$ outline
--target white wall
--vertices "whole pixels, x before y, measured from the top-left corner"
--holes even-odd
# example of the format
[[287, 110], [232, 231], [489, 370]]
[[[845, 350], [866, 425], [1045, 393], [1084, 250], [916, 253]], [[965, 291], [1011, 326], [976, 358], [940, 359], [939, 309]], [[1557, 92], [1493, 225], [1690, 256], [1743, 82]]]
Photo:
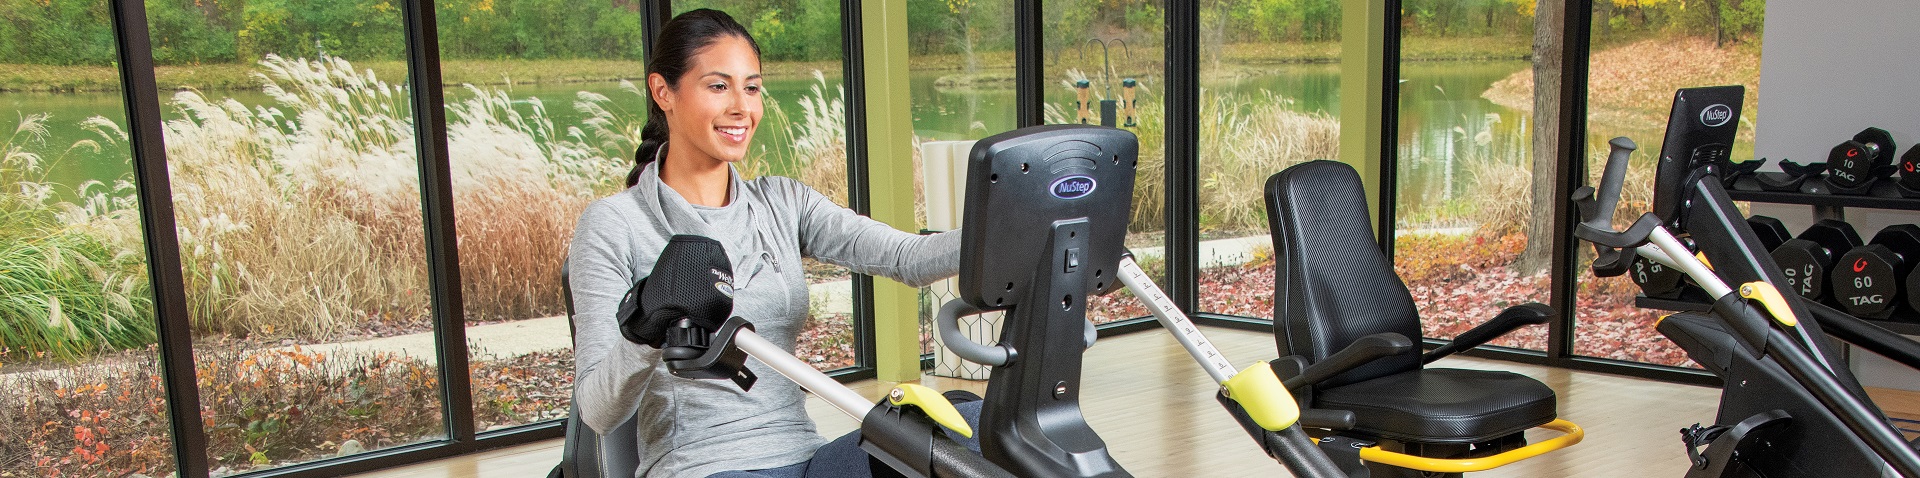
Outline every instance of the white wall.
[[[1906, 0], [1769, 0], [1763, 37], [1755, 151], [1757, 156], [1776, 160], [1787, 157], [1799, 163], [1823, 162], [1830, 149], [1870, 125], [1891, 131], [1902, 155], [1920, 138], [1920, 60], [1920, 6]], [[1868, 385], [1920, 391], [1920, 374], [1865, 352], [1856, 351], [1854, 365], [1859, 378]], [[1846, 210], [1846, 218], [1866, 240], [1887, 224], [1920, 222], [1920, 212], [1855, 209]], [[1813, 222], [1807, 206], [1754, 204], [1753, 213], [1781, 218], [1795, 234]]]
[[1756, 156], [1775, 159], [1790, 158], [1798, 162], [1823, 161], [1830, 148], [1867, 126], [1878, 126], [1891, 132], [1902, 151], [1920, 137], [1920, 9], [1920, 5], [1906, 0], [1774, 0], [1768, 2], [1762, 50], [1756, 143]]

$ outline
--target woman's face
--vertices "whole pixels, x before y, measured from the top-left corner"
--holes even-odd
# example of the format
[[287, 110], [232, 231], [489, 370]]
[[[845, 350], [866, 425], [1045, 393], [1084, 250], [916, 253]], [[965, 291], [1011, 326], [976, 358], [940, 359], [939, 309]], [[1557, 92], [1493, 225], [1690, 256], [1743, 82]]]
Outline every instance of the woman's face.
[[698, 51], [689, 59], [687, 71], [676, 84], [668, 88], [663, 77], [657, 74], [648, 76], [649, 89], [667, 117], [670, 133], [669, 155], [705, 156], [722, 162], [735, 162], [743, 159], [763, 113], [762, 81], [759, 58], [745, 39], [728, 35]]

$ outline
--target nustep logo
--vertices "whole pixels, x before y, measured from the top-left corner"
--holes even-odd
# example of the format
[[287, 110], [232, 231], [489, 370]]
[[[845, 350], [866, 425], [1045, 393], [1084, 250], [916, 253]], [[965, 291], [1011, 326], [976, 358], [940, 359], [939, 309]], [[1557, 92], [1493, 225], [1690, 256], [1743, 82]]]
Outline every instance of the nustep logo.
[[1083, 175], [1074, 175], [1061, 178], [1053, 182], [1049, 188], [1051, 195], [1061, 199], [1076, 199], [1089, 195], [1096, 187], [1096, 183], [1093, 178]]
[[1714, 104], [1704, 109], [1700, 116], [1700, 120], [1705, 126], [1712, 127], [1719, 127], [1729, 122], [1732, 118], [1733, 114], [1731, 108], [1724, 104]]

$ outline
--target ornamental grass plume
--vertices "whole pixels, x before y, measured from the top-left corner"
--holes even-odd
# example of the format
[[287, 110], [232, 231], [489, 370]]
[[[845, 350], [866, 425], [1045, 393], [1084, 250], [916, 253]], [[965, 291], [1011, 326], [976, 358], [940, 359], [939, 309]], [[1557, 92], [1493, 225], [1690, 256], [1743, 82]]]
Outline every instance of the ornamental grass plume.
[[99, 151], [102, 143], [113, 144], [126, 139], [109, 121], [96, 117], [81, 121], [82, 128], [95, 133], [97, 138], [82, 139], [50, 157], [45, 151], [49, 113], [22, 116], [0, 146], [0, 349], [9, 350], [0, 357], [12, 355], [39, 360], [74, 360], [107, 350], [139, 347], [155, 341], [155, 324], [151, 318], [152, 300], [145, 281], [144, 258], [136, 249], [128, 249], [88, 233], [91, 217], [113, 215], [130, 207], [131, 186], [122, 180], [119, 188], [108, 191], [95, 180], [81, 185], [76, 193], [84, 198], [80, 206], [57, 200], [54, 186], [45, 180], [48, 167], [73, 158], [69, 153], [84, 150]]
[[[292, 59], [269, 55], [256, 77], [274, 104], [249, 108], [231, 99], [211, 102], [192, 90], [175, 94], [173, 102], [184, 118], [167, 123], [190, 304], [199, 330], [240, 335], [264, 334], [320, 341], [374, 324], [421, 330], [430, 312], [412, 112], [405, 86], [390, 85], [338, 58]], [[477, 320], [514, 319], [560, 313], [559, 266], [573, 221], [588, 201], [617, 189], [620, 168], [629, 161], [619, 129], [636, 121], [603, 107], [609, 101], [583, 97], [575, 107], [595, 107], [584, 126], [557, 128], [538, 99], [516, 100], [504, 91], [465, 86], [471, 97], [447, 105], [449, 151], [467, 313]]]

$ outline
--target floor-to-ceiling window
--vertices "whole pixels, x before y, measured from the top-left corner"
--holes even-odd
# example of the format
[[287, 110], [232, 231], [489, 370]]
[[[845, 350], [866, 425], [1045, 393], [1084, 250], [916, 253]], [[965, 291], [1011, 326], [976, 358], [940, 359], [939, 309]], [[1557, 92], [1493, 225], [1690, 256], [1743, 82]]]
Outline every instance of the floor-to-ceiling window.
[[[196, 361], [208, 455], [216, 475], [258, 471], [445, 437], [432, 325], [401, 4], [389, 1], [253, 2], [162, 0], [147, 3], [161, 97]], [[0, 474], [165, 475], [174, 466], [153, 347], [153, 307], [133, 194], [106, 1], [0, 1], [0, 68], [14, 75], [0, 79], [0, 147], [0, 320], [0, 422], [19, 428], [0, 444]], [[499, 0], [436, 2], [443, 74], [476, 420], [482, 431], [541, 421], [563, 414], [570, 364], [557, 280], [560, 249], [582, 203], [618, 189], [645, 99], [619, 83], [640, 75], [642, 2], [581, 3]], [[1478, 323], [1501, 305], [1545, 299], [1543, 279], [1524, 271], [1539, 215], [1488, 193], [1548, 180], [1531, 172], [1530, 10], [1520, 3], [1403, 1], [1395, 259], [1419, 299], [1432, 336], [1452, 336], [1438, 325]], [[1304, 137], [1337, 132], [1337, 73], [1316, 61], [1337, 57], [1338, 2], [1208, 2], [1201, 4], [1200, 311], [1267, 317], [1272, 283], [1262, 268], [1263, 209], [1239, 206], [1259, 190], [1235, 186], [1298, 160], [1334, 156], [1335, 151], [1263, 143], [1262, 127]], [[1743, 122], [1755, 122], [1761, 0], [1692, 3], [1595, 1], [1587, 150], [1595, 172], [1607, 137], [1634, 136], [1650, 158], [1674, 87], [1737, 83], [1750, 87]], [[1141, 135], [1143, 164], [1130, 245], [1153, 271], [1164, 240], [1164, 149], [1163, 1], [1046, 1], [1045, 66], [1049, 123], [1080, 122], [1079, 93], [1087, 93], [1088, 122], [1102, 122], [1101, 101], [1115, 100], [1115, 123]], [[839, 1], [673, 2], [676, 12], [708, 5], [734, 14], [761, 40], [771, 99], [756, 150], [742, 172], [794, 176], [845, 204], [848, 185]], [[975, 139], [1012, 127], [1010, 3], [929, 1], [910, 2], [915, 131], [920, 140]], [[1577, 301], [1575, 354], [1667, 364], [1685, 359], [1650, 330], [1650, 315], [1631, 307], [1632, 285], [1586, 280]], [[807, 263], [815, 301], [800, 355], [825, 369], [853, 364], [852, 288], [844, 269]], [[1131, 318], [1146, 312], [1123, 297], [1094, 303], [1096, 321]], [[1214, 241], [1260, 236], [1233, 256]], [[1734, 155], [1751, 156], [1750, 125]], [[1534, 332], [1508, 344], [1538, 348]], [[1304, 153], [1246, 154], [1284, 146]]]
[[110, 14], [105, 0], [63, 0], [47, 2], [0, 2], [0, 68], [9, 72], [0, 89], [0, 437], [0, 476], [163, 476], [175, 471], [164, 383], [157, 365], [157, 328], [131, 157], [125, 106], [121, 94]]
[[1198, 311], [1268, 319], [1273, 318], [1274, 262], [1264, 195], [1266, 179], [1290, 165], [1318, 159], [1339, 159], [1340, 33], [1342, 6], [1338, 0], [1308, 0], [1293, 2], [1237, 2], [1213, 0], [1200, 3], [1200, 79], [1198, 182], [1199, 208]]
[[167, 0], [147, 3], [166, 123], [164, 130], [194, 344], [209, 463], [218, 476], [367, 452], [446, 436], [434, 348], [425, 238], [406, 57], [403, 13], [396, 3], [381, 1], [254, 3]]
[[[1164, 0], [1056, 0], [1043, 3], [1044, 97], [1044, 124], [1110, 124], [1134, 132], [1139, 138], [1139, 161], [1132, 207], [1132, 219], [1125, 242], [1145, 270], [1159, 282], [1166, 278], [1165, 165], [1164, 49], [1165, 31]], [[1098, 324], [1148, 315], [1144, 306], [1126, 290], [1089, 299], [1088, 318]]]
[[[1558, 134], [1542, 127], [1534, 112], [1540, 101], [1552, 102], [1552, 96], [1538, 96], [1534, 87], [1535, 74], [1559, 75], [1558, 70], [1534, 68], [1534, 36], [1537, 26], [1532, 7], [1511, 2], [1464, 2], [1449, 0], [1403, 0], [1401, 12], [1397, 118], [1394, 257], [1397, 269], [1419, 306], [1425, 336], [1449, 339], [1493, 317], [1504, 307], [1530, 302], [1548, 303], [1549, 268], [1553, 256], [1550, 223], [1553, 201], [1539, 196], [1551, 192], [1553, 156], [1533, 147], [1536, 138]], [[1547, 327], [1534, 325], [1507, 335], [1492, 343], [1544, 351]], [[1536, 172], [1544, 164], [1549, 173]]]
[[[707, 1], [681, 0], [671, 3], [676, 14], [698, 8], [712, 8], [728, 13], [749, 30], [760, 48], [765, 91], [765, 115], [755, 134], [753, 152], [737, 166], [744, 178], [772, 175], [794, 177], [838, 204], [847, 206], [849, 189], [846, 96], [842, 62], [841, 3], [837, 0], [762, 1]], [[856, 365], [852, 274], [847, 268], [807, 258], [803, 263], [809, 287], [810, 307], [798, 341], [796, 355], [824, 371]]]
[[[1014, 57], [1014, 1], [909, 0], [907, 6], [909, 48], [908, 53], [911, 110], [914, 135], [914, 170], [920, 186], [916, 193], [916, 221], [920, 229], [936, 232], [959, 228], [965, 188], [963, 180], [969, 142], [1011, 130], [1015, 126]], [[931, 314], [947, 301], [957, 299], [956, 279], [948, 279], [924, 289], [922, 304], [922, 352], [935, 352]], [[957, 356], [935, 361], [936, 373], [953, 373]], [[979, 322], [985, 332], [994, 329], [986, 322]], [[970, 322], [995, 318], [966, 319]]]
[[[1760, 119], [1757, 104], [1764, 0], [1716, 0], [1704, 2], [1628, 2], [1601, 0], [1593, 2], [1586, 141], [1587, 169], [1595, 178], [1603, 168], [1610, 138], [1626, 135], [1641, 146], [1630, 164], [1617, 221], [1628, 221], [1645, 211], [1651, 198], [1654, 167], [1675, 91], [1680, 88], [1736, 84], [1747, 87], [1740, 127], [1732, 155], [1735, 162], [1753, 158], [1754, 123]], [[1655, 332], [1652, 325], [1660, 311], [1634, 307], [1634, 297], [1641, 291], [1624, 276], [1596, 280], [1586, 265], [1591, 261], [1591, 248], [1580, 248], [1574, 354], [1664, 365], [1690, 365], [1685, 353]]]
[[640, 2], [558, 2], [542, 0], [465, 0], [437, 4], [448, 140], [476, 429], [484, 431], [562, 417], [568, 409], [573, 364], [569, 322], [560, 276], [575, 222], [589, 202], [622, 191], [646, 113], [643, 26]]

